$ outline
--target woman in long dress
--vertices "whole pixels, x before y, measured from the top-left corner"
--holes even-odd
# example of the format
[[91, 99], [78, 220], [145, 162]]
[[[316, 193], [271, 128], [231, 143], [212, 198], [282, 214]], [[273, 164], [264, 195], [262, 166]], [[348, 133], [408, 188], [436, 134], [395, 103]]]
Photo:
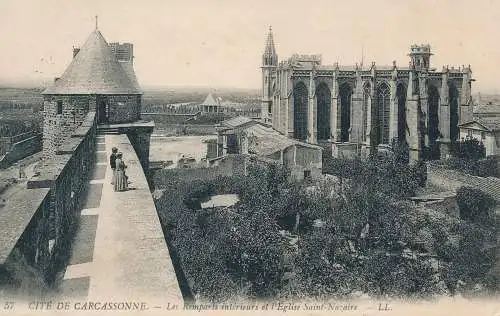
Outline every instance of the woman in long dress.
[[128, 188], [127, 178], [125, 172], [125, 170], [127, 167], [123, 161], [122, 157], [122, 153], [118, 153], [117, 156], [116, 163], [115, 178], [114, 187], [114, 191], [126, 191]]

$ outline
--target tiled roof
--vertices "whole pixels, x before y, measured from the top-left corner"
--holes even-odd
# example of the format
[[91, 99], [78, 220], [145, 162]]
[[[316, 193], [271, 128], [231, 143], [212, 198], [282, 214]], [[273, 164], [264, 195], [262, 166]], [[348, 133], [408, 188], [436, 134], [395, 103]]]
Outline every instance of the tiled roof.
[[112, 52], [107, 42], [99, 31], [95, 30], [90, 35], [61, 77], [50, 87], [45, 90], [42, 94], [141, 94], [137, 82], [132, 80], [127, 72], [133, 72], [133, 69], [126, 69], [128, 66], [123, 67]]
[[285, 149], [291, 146], [295, 145], [299, 145], [310, 148], [321, 149], [321, 147], [309, 144], [290, 138], [289, 138], [275, 130], [270, 127], [268, 127], [258, 124], [249, 127], [244, 130], [247, 132], [248, 137], [253, 138], [250, 142], [249, 147], [249, 151], [262, 156], [268, 156], [274, 153]]
[[266, 156], [270, 155], [278, 151], [285, 149], [290, 146], [294, 145], [296, 141], [283, 135], [276, 131], [271, 128], [260, 125], [254, 125], [246, 128], [249, 138], [254, 137], [254, 139], [250, 142], [249, 146], [249, 150], [259, 155]]
[[500, 117], [482, 117], [484, 118], [476, 119], [478, 121], [484, 125], [489, 129], [492, 131], [496, 131], [500, 130]]
[[256, 123], [258, 123], [248, 117], [242, 116], [237, 116], [237, 117], [227, 120], [224, 121], [220, 124], [224, 127], [230, 128], [234, 128], [239, 127], [243, 125], [253, 121]]
[[462, 127], [466, 127], [466, 126], [471, 124], [472, 123], [477, 123], [485, 128], [490, 131], [499, 131], [500, 129], [500, 117], [483, 117], [479, 118], [475, 118], [471, 121], [463, 123], [458, 126]]

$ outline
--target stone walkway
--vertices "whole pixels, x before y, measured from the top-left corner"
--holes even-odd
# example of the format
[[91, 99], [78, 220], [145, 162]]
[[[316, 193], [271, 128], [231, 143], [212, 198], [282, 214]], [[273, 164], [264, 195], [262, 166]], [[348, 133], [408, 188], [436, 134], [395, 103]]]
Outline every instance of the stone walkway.
[[[126, 135], [100, 135], [97, 139], [97, 158], [93, 174], [87, 188], [85, 207], [81, 210], [80, 225], [72, 249], [70, 264], [67, 268], [61, 288], [63, 297], [99, 301], [131, 300], [148, 302], [149, 307], [182, 303], [182, 297], [171, 260], [148, 184], [138, 158]], [[108, 163], [108, 155], [113, 147], [118, 147], [124, 156], [124, 160], [128, 167], [127, 174], [131, 182], [129, 192], [115, 192], [111, 183], [112, 172]]]

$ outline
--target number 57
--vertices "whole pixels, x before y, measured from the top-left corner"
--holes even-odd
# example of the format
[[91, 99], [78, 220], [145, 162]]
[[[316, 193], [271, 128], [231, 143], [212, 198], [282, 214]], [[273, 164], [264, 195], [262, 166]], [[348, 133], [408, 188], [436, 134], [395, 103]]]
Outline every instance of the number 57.
[[14, 302], [5, 302], [4, 307], [5, 310], [9, 310], [13, 309], [14, 305]]

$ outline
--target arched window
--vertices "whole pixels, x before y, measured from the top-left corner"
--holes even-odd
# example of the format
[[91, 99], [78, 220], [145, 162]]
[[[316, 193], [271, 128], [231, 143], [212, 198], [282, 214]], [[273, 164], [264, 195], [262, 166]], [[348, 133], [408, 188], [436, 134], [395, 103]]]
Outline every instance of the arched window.
[[350, 115], [351, 110], [351, 106], [352, 88], [348, 83], [345, 83], [340, 86], [339, 93], [340, 91], [340, 127], [341, 131], [340, 140], [342, 142], [349, 142], [350, 130], [349, 132], [351, 119]]
[[371, 107], [370, 105], [371, 103], [371, 87], [370, 83], [366, 83], [363, 88], [363, 108], [362, 112], [363, 117], [362, 130], [362, 141], [366, 141], [367, 132], [368, 128], [368, 112]]
[[459, 95], [458, 90], [454, 84], [450, 82], [449, 89], [449, 95], [450, 117], [450, 139], [453, 143], [454, 142], [458, 139], [459, 135], [459, 130], [458, 125], [459, 121], [458, 106]]
[[385, 83], [381, 83], [378, 88], [376, 93], [377, 103], [377, 113], [376, 134], [376, 138], [377, 144], [390, 144], [389, 134], [390, 118], [390, 91], [389, 86]]
[[440, 156], [439, 145], [437, 141], [440, 137], [439, 122], [439, 100], [440, 98], [438, 89], [432, 85], [428, 85], [428, 124], [427, 129], [428, 137], [429, 155], [426, 157], [429, 159], [439, 159]]
[[308, 115], [307, 111], [308, 107], [308, 92], [307, 88], [303, 82], [300, 82], [295, 85], [293, 93], [294, 101], [294, 138], [301, 140], [307, 140], [308, 132]]
[[401, 83], [399, 84], [398, 84], [396, 93], [398, 110], [398, 139], [400, 143], [405, 143], [406, 141], [406, 131], [407, 127], [406, 118], [406, 89], [405, 84]]
[[317, 140], [328, 140], [330, 137], [330, 121], [331, 97], [331, 93], [326, 83], [322, 83], [316, 88], [317, 112]]

